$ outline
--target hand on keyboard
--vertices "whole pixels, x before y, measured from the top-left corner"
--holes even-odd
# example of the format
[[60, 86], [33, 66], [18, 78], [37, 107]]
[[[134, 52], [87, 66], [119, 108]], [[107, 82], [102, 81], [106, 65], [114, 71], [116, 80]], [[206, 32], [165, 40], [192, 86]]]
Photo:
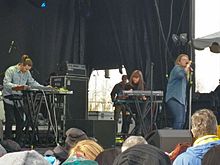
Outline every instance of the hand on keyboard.
[[26, 85], [17, 85], [17, 86], [12, 88], [12, 90], [20, 91], [29, 89], [30, 87]]

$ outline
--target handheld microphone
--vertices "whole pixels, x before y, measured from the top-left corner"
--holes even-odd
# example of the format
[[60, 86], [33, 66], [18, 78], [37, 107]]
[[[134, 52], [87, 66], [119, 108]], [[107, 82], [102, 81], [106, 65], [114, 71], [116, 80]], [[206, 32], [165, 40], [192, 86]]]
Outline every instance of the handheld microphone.
[[11, 42], [8, 52], [10, 54], [14, 45], [15, 41], [11, 41]]
[[191, 67], [189, 67], [190, 72], [193, 72], [195, 70]]
[[193, 62], [190, 60], [190, 61], [185, 64], [187, 64], [191, 65], [191, 64], [195, 63]]
[[192, 73], [194, 70], [191, 66], [193, 63], [191, 60], [190, 61], [186, 63], [186, 67], [184, 68], [187, 68], [188, 71]]

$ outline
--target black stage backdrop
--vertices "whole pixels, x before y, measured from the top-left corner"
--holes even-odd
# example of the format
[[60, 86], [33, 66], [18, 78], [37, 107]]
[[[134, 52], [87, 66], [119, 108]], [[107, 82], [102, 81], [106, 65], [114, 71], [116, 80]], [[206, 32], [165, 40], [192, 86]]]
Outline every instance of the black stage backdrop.
[[[166, 82], [166, 75], [170, 70], [177, 55], [181, 52], [189, 52], [187, 46], [176, 46], [172, 41], [171, 35], [175, 33], [179, 34], [185, 32], [189, 35], [190, 29], [190, 11], [189, 13], [190, 4], [188, 0], [180, 0], [176, 1], [172, 0], [99, 0], [47, 0], [47, 8], [43, 9], [35, 6], [27, 0], [0, 0], [0, 7], [0, 67], [1, 75], [7, 67], [17, 62], [20, 58], [20, 53], [26, 53], [30, 55], [34, 62], [34, 67], [33, 74], [37, 80], [43, 83], [51, 72], [57, 71], [59, 64], [64, 61], [68, 61], [72, 63], [86, 64], [90, 73], [92, 69], [99, 69], [116, 68], [124, 64], [129, 75], [135, 69], [139, 69], [143, 71], [145, 79], [149, 87], [150, 79], [150, 68], [154, 65], [154, 89], [164, 89]], [[11, 41], [15, 41], [16, 49], [8, 53]]]
[[[43, 9], [34, 5], [27, 0], [1, 0], [0, 9], [0, 41], [1, 71], [4, 71], [8, 66], [16, 63], [20, 58], [20, 53], [26, 53], [30, 55], [34, 62], [33, 74], [42, 84], [47, 78], [50, 72], [57, 71], [58, 65], [64, 61], [68, 61], [74, 63], [84, 64], [85, 56], [84, 58], [85, 43], [84, 45], [85, 37], [85, 32], [84, 19], [81, 15], [80, 8], [82, 0], [52, 0], [47, 2], [47, 7]], [[16, 49], [9, 54], [8, 52], [11, 41], [15, 41]]]
[[166, 85], [166, 75], [173, 66], [176, 56], [181, 52], [189, 53], [188, 46], [175, 45], [172, 40], [172, 34], [189, 33], [190, 31], [190, 19], [189, 0], [180, 0], [176, 1], [172, 0], [126, 0], [96, 0], [91, 2], [91, 14], [87, 26], [89, 27], [86, 32], [86, 41], [87, 45], [86, 54], [90, 65], [96, 68], [103, 68], [103, 66], [109, 67], [109, 68], [123, 64], [126, 68], [129, 75], [134, 69], [139, 69], [143, 71], [146, 82], [149, 90], [150, 82], [150, 72], [152, 64], [154, 68], [154, 79], [153, 83], [154, 89], [163, 89]]

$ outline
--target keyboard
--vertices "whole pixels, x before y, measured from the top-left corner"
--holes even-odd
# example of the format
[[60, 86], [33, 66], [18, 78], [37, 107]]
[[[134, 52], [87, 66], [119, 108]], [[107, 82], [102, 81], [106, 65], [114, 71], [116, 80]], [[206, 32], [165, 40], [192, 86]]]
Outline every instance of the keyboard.
[[34, 91], [56, 91], [57, 89], [51, 87], [43, 86], [32, 86], [27, 90]]
[[157, 96], [163, 96], [163, 91], [148, 91], [134, 90], [124, 90], [123, 93], [124, 95], [133, 96], [152, 96], [150, 95]]

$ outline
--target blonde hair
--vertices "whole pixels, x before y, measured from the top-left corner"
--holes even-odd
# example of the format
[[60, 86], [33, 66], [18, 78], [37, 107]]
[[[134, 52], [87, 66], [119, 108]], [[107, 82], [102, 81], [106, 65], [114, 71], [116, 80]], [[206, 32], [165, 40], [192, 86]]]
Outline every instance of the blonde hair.
[[176, 59], [175, 64], [178, 65], [179, 65], [179, 61], [180, 63], [181, 58], [185, 56], [189, 58], [190, 57], [186, 54], [180, 54]]
[[78, 153], [79, 153], [83, 154], [85, 158], [91, 160], [95, 160], [95, 159], [99, 154], [100, 153], [104, 150], [101, 146], [94, 141], [92, 140], [83, 140], [81, 141], [80, 141], [76, 144], [74, 148], [71, 149], [70, 153], [70, 157], [77, 154]]
[[192, 115], [192, 127], [191, 131], [192, 131], [194, 137], [197, 138], [204, 137], [202, 136], [209, 135], [216, 135], [217, 133], [217, 121], [216, 117], [212, 111], [207, 109], [202, 109], [196, 112]]

